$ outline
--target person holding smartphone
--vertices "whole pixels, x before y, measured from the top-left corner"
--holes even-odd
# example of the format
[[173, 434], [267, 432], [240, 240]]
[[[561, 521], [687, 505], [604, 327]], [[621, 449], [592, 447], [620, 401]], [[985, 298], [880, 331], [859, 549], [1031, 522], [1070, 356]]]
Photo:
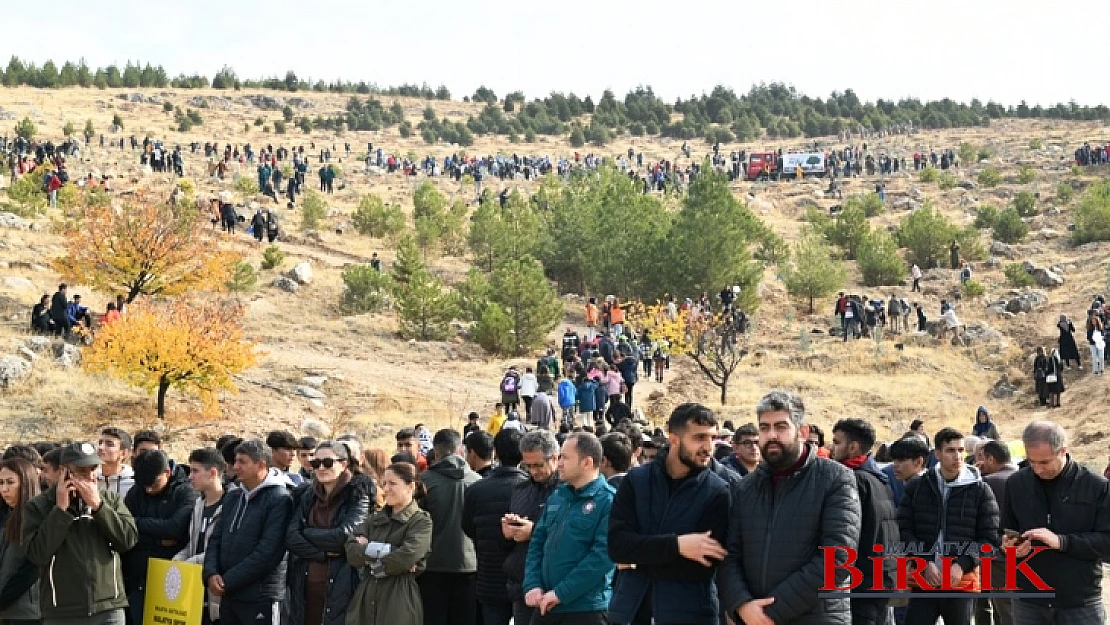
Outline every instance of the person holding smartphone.
[[[132, 548], [138, 540], [138, 533], [132, 516], [117, 493], [98, 490], [97, 473], [100, 462], [95, 444], [80, 441], [64, 447], [61, 456], [62, 473], [57, 484], [30, 500], [25, 508], [22, 545], [29, 560], [39, 567], [39, 605], [44, 622], [63, 620], [72, 625], [122, 625], [125, 619], [124, 610], [128, 605], [119, 556]], [[88, 592], [72, 592], [73, 588], [83, 588]]]

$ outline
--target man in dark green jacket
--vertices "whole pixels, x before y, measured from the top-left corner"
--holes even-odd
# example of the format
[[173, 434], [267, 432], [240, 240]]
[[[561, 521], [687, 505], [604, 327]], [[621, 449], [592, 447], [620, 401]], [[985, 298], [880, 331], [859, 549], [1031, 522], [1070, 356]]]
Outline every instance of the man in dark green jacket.
[[100, 463], [93, 443], [72, 443], [63, 449], [60, 462], [64, 470], [59, 483], [33, 499], [26, 505], [23, 532], [23, 546], [29, 560], [39, 567], [40, 607], [45, 624], [62, 619], [71, 624], [104, 625], [122, 625], [127, 602], [119, 555], [132, 549], [139, 536], [133, 518], [117, 494], [109, 491], [100, 492], [97, 487], [96, 469]]
[[526, 604], [539, 610], [532, 622], [541, 625], [601, 625], [608, 622], [606, 615], [611, 595], [610, 586], [615, 566], [608, 554], [609, 518], [615, 491], [598, 472], [603, 453], [600, 441], [590, 432], [570, 433], [562, 447], [559, 462], [560, 485], [548, 500], [540, 519], [534, 528], [529, 546], [523, 586]]

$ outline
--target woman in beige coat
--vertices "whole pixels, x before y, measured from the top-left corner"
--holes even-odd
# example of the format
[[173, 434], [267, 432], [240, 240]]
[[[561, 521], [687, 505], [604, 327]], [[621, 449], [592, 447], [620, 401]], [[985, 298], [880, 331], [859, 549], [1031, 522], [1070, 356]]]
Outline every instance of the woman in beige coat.
[[416, 501], [424, 496], [424, 485], [417, 480], [417, 468], [409, 463], [393, 463], [383, 472], [379, 484], [385, 498], [385, 507], [371, 516], [347, 540], [345, 548], [348, 563], [360, 571], [363, 579], [356, 589], [347, 613], [346, 625], [423, 625], [422, 598], [415, 577], [422, 573], [431, 542], [432, 524], [430, 515], [419, 507]]

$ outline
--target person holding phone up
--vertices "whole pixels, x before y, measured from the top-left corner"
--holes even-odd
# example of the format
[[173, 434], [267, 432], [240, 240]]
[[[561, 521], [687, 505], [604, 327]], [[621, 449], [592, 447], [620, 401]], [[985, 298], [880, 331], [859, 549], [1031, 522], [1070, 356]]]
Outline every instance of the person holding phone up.
[[[131, 549], [137, 542], [138, 534], [134, 520], [118, 494], [110, 491], [98, 491], [97, 471], [101, 461], [93, 444], [81, 441], [64, 447], [60, 459], [62, 474], [58, 483], [30, 501], [25, 508], [22, 545], [29, 560], [39, 567], [39, 602], [44, 624], [91, 625], [123, 625], [127, 603], [119, 555]], [[88, 592], [72, 592], [83, 587]]]

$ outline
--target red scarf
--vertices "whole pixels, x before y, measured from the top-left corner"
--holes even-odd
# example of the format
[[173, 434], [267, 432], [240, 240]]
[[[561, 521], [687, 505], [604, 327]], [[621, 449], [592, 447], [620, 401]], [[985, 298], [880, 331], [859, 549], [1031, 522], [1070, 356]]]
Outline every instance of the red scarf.
[[855, 457], [846, 459], [841, 463], [848, 468], [855, 470], [860, 468], [868, 459], [870, 455], [863, 455]]

